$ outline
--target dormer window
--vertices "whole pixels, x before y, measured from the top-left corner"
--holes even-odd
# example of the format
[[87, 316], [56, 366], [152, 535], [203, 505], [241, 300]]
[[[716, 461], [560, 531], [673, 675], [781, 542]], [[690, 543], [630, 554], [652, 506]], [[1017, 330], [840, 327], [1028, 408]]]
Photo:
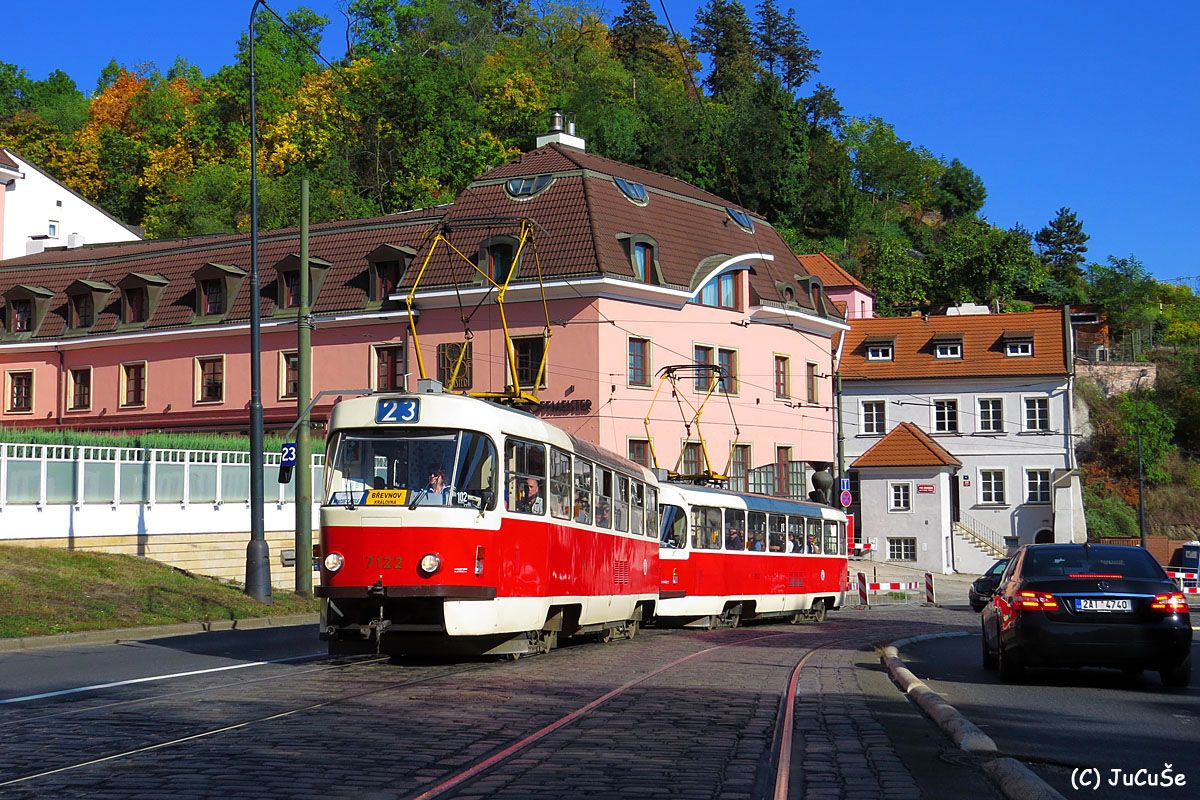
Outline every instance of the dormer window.
[[873, 342], [867, 344], [867, 361], [892, 361], [894, 357], [894, 343], [890, 341], [884, 342]]
[[200, 281], [201, 304], [199, 313], [206, 316], [223, 314], [225, 302], [223, 282], [219, 279], [208, 279]]
[[633, 252], [633, 266], [635, 278], [642, 282], [652, 282], [654, 257], [654, 249], [652, 245], [644, 242], [634, 243]]
[[294, 308], [300, 306], [300, 278], [299, 271], [281, 273], [281, 278], [283, 282], [282, 293], [283, 291], [281, 306], [288, 308]]
[[691, 301], [696, 304], [712, 307], [738, 310], [738, 272], [727, 272], [711, 279], [705, 284]]
[[26, 332], [33, 330], [33, 302], [27, 298], [9, 301], [10, 323], [10, 332]]
[[618, 177], [614, 177], [613, 179], [616, 186], [628, 200], [636, 205], [643, 206], [648, 205], [648, 193], [644, 185]]
[[505, 183], [505, 192], [513, 199], [527, 199], [536, 195], [549, 186], [552, 181], [552, 175], [546, 174], [533, 177], [512, 178]]
[[376, 267], [377, 297], [385, 299], [398, 290], [402, 272], [400, 262], [396, 261], [380, 262]]
[[198, 317], [219, 318], [227, 315], [246, 275], [245, 271], [233, 266], [209, 262], [195, 271], [194, 275], [196, 282], [196, 313]]
[[938, 359], [962, 359], [962, 340], [948, 340], [935, 341], [934, 346], [935, 357]]
[[167, 279], [160, 275], [133, 272], [128, 275], [117, 284], [122, 293], [121, 312], [121, 322], [126, 325], [143, 325], [150, 321], [163, 291], [168, 284]]
[[796, 304], [796, 293], [794, 288], [790, 286], [784, 286], [782, 290], [782, 295], [783, 301], [787, 304]]
[[1006, 356], [1011, 357], [1031, 357], [1033, 354], [1033, 344], [1032, 340], [1011, 340], [1005, 342], [1005, 348]]
[[486, 250], [486, 273], [491, 280], [498, 285], [504, 285], [512, 276], [514, 264], [514, 245], [507, 243], [496, 243], [489, 246]]
[[124, 320], [129, 323], [145, 323], [148, 318], [148, 297], [146, 287], [136, 286], [125, 291], [125, 304], [126, 308]]
[[71, 318], [71, 326], [77, 328], [90, 328], [94, 322], [94, 306], [92, 296], [88, 293], [75, 295], [70, 298]]
[[[300, 271], [300, 258], [298, 254], [290, 254], [282, 259], [276, 264], [277, 276], [275, 301], [278, 313], [297, 308], [301, 306]], [[314, 304], [328, 269], [333, 264], [322, 259], [310, 256], [308, 260], [309, 270], [308, 305]]]
[[394, 294], [398, 292], [406, 272], [416, 255], [416, 250], [409, 247], [390, 244], [381, 244], [365, 257], [369, 264], [368, 277], [368, 298], [371, 303], [382, 305]]
[[36, 334], [44, 320], [54, 293], [43, 287], [24, 284], [19, 284], [6, 291], [3, 296], [7, 307], [6, 329], [9, 334]]
[[733, 208], [727, 208], [726, 210], [731, 220], [741, 229], [749, 233], [754, 233], [754, 223], [749, 214], [741, 210]]
[[95, 324], [98, 311], [104, 308], [108, 298], [115, 288], [106, 282], [86, 279], [78, 279], [65, 288], [68, 300], [67, 311], [68, 327], [77, 331], [83, 331], [89, 329]]

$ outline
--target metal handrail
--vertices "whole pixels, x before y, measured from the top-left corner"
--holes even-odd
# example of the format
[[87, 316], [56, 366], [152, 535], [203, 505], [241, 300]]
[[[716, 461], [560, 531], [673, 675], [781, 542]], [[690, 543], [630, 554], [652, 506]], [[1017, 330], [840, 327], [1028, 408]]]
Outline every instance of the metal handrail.
[[1007, 555], [1008, 549], [1004, 542], [1004, 537], [1000, 534], [966, 515], [960, 514], [960, 520], [953, 522], [954, 526], [959, 532], [976, 541], [985, 549], [1000, 557]]

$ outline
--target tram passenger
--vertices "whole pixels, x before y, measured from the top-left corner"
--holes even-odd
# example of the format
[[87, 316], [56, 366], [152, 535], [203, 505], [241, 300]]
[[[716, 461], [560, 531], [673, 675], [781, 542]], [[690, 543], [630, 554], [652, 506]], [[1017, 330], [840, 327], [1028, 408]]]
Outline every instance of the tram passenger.
[[426, 487], [421, 490], [422, 498], [420, 502], [424, 505], [448, 505], [450, 501], [450, 488], [446, 483], [445, 469], [437, 465], [429, 465], [429, 479]]
[[765, 549], [765, 535], [760, 531], [755, 531], [752, 536], [751, 550], [758, 552], [763, 552]]
[[803, 553], [804, 551], [803, 541], [799, 535], [795, 533], [789, 534], [790, 553]]
[[544, 503], [541, 493], [541, 481], [534, 477], [526, 477], [521, 484], [521, 495], [517, 501], [517, 512], [539, 515], [544, 512]]
[[742, 533], [735, 527], [732, 526], [728, 528], [726, 536], [726, 549], [739, 551], [744, 550], [744, 543]]
[[591, 511], [589, 498], [587, 493], [583, 492], [577, 492], [574, 507], [574, 518], [575, 522], [583, 524], [591, 524]]

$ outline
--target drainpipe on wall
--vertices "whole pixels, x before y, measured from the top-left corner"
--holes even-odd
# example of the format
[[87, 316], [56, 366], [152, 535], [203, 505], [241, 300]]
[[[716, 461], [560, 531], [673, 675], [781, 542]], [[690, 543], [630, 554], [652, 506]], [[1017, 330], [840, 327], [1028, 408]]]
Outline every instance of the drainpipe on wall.
[[1063, 306], [1064, 357], [1067, 374], [1067, 395], [1064, 414], [1064, 421], [1067, 458], [1067, 468], [1072, 469], [1076, 468], [1075, 447], [1072, 412], [1073, 410], [1075, 373], [1073, 347], [1073, 334], [1070, 318], [1070, 304]]
[[66, 386], [64, 380], [65, 354], [57, 344], [54, 349], [58, 356], [58, 360], [56, 376], [56, 425], [61, 426], [64, 420], [64, 414], [63, 409], [65, 401]]

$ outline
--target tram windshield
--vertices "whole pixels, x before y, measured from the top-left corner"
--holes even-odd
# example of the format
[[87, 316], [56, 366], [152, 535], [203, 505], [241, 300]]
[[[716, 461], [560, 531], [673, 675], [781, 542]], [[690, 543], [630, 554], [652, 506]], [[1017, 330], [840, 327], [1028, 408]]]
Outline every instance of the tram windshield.
[[683, 509], [675, 505], [663, 504], [661, 508], [660, 535], [660, 542], [663, 547], [674, 548], [684, 548], [687, 540], [687, 515]]
[[395, 506], [441, 506], [490, 510], [495, 504], [498, 461], [495, 446], [487, 436], [476, 432], [439, 429], [405, 429], [383, 432], [372, 430], [350, 430], [337, 433], [331, 442], [326, 469], [325, 505], [342, 506], [374, 505]]

